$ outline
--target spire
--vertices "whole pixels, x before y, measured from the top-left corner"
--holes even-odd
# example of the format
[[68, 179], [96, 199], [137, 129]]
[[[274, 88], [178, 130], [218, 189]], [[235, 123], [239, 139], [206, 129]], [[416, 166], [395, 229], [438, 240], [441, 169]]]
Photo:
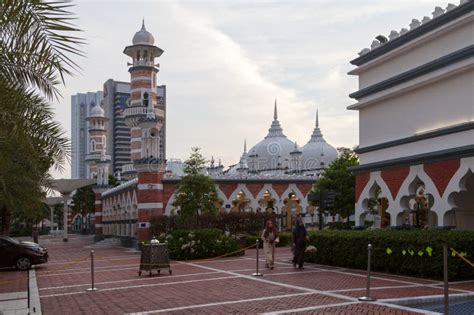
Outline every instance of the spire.
[[247, 153], [246, 143], [246, 139], [244, 139], [244, 153]]
[[141, 30], [146, 30], [144, 20], [144, 18], [142, 18], [142, 25]]
[[319, 128], [319, 119], [318, 114], [318, 110], [317, 108], [316, 115], [316, 126], [315, 124], [316, 128]]
[[274, 120], [277, 120], [278, 119], [277, 108], [277, 102], [275, 97], [274, 111], [274, 115], [273, 116]]
[[283, 133], [283, 131], [278, 120], [277, 107], [277, 103], [275, 98], [274, 110], [273, 119], [269, 132], [265, 138], [274, 137], [286, 137]]
[[323, 136], [319, 127], [319, 112], [317, 108], [316, 115], [316, 120], [315, 127], [311, 136], [311, 138], [309, 142], [325, 142]]

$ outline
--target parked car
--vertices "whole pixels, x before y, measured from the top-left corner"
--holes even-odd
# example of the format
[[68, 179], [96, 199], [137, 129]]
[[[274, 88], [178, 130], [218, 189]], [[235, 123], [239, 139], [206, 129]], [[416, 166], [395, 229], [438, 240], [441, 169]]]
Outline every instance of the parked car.
[[28, 270], [33, 265], [45, 263], [48, 261], [48, 254], [47, 249], [33, 242], [29, 242], [19, 241], [7, 236], [0, 236], [0, 267], [15, 267], [20, 270]]

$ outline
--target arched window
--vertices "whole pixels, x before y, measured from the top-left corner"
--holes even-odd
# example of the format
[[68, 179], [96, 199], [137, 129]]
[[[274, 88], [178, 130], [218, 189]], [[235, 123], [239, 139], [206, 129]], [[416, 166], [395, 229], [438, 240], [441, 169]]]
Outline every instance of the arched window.
[[96, 144], [95, 140], [92, 139], [90, 143], [90, 152], [94, 152], [96, 149]]
[[148, 92], [145, 92], [143, 95], [143, 105], [147, 107], [149, 103], [149, 96]]

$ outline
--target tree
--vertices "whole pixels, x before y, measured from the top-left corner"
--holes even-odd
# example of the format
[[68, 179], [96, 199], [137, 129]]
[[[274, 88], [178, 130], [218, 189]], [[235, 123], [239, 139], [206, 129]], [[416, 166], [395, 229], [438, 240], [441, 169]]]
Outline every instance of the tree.
[[216, 186], [213, 180], [204, 173], [206, 160], [201, 154], [199, 148], [193, 147], [190, 157], [185, 162], [184, 171], [185, 175], [181, 179], [176, 188], [176, 198], [173, 205], [180, 208], [179, 213], [179, 218], [181, 222], [188, 227], [192, 226], [194, 221], [199, 228], [199, 215], [204, 214], [217, 215], [217, 209], [215, 205], [217, 201], [217, 193]]
[[343, 218], [347, 218], [354, 213], [355, 197], [355, 174], [349, 170], [349, 168], [358, 164], [358, 157], [351, 149], [345, 148], [338, 148], [339, 153], [339, 157], [332, 162], [315, 184], [315, 190], [330, 191], [335, 192], [339, 194], [335, 197], [335, 205], [333, 209], [329, 209], [331, 215], [339, 214]]
[[54, 97], [60, 97], [58, 86], [78, 66], [70, 59], [69, 54], [82, 55], [77, 46], [83, 41], [68, 34], [78, 31], [70, 22], [72, 14], [66, 10], [71, 5], [61, 1], [49, 2], [38, 0], [2, 0], [0, 4], [0, 92], [1, 97], [0, 108], [0, 234], [8, 234], [12, 216], [20, 216], [41, 208], [41, 201], [45, 196], [50, 181], [49, 168], [54, 166], [60, 169], [69, 156], [69, 143], [59, 123], [55, 122], [53, 112], [48, 103]]
[[[95, 209], [95, 194], [93, 190], [93, 185], [78, 188], [72, 198], [72, 204], [73, 202], [72, 210], [74, 214], [81, 214], [82, 218], [86, 218], [88, 214], [93, 213]], [[83, 221], [83, 228], [85, 228], [86, 221]]]

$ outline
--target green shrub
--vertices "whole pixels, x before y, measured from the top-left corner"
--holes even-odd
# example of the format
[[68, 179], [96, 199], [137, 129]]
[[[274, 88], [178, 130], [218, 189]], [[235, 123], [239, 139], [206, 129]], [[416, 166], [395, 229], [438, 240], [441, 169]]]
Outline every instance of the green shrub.
[[[290, 232], [280, 232], [278, 235], [279, 239], [279, 243], [277, 243], [277, 247], [281, 247], [290, 246], [292, 241], [292, 236]], [[250, 246], [255, 244], [257, 239], [259, 239], [260, 243], [259, 249], [260, 247], [261, 249], [263, 245], [263, 241], [261, 239], [261, 235], [247, 235], [246, 238], [246, 246]]]
[[170, 258], [177, 260], [184, 260], [208, 258], [215, 257], [230, 253], [239, 250], [239, 242], [233, 237], [226, 235], [222, 230], [214, 229], [201, 229], [197, 230], [173, 230], [166, 238], [168, 245]]
[[[373, 246], [372, 259], [372, 270], [435, 279], [442, 279], [443, 273], [443, 243], [447, 243], [449, 248], [453, 248], [460, 252], [465, 252], [469, 260], [474, 260], [474, 231], [420, 230], [402, 231], [390, 230], [341, 231], [333, 230], [325, 230], [323, 231], [309, 233], [310, 243], [319, 250], [315, 253], [308, 253], [306, 257], [307, 261], [321, 264], [362, 269], [367, 269], [367, 246], [370, 242]], [[459, 258], [451, 256], [451, 251], [449, 251], [449, 280], [474, 279], [474, 269]], [[391, 250], [391, 254], [387, 254], [387, 248]], [[431, 247], [431, 257], [428, 252]], [[417, 255], [420, 250], [422, 255]], [[406, 251], [405, 256], [402, 251]]]
[[334, 230], [351, 230], [354, 225], [354, 222], [331, 222], [326, 225], [327, 229]]

